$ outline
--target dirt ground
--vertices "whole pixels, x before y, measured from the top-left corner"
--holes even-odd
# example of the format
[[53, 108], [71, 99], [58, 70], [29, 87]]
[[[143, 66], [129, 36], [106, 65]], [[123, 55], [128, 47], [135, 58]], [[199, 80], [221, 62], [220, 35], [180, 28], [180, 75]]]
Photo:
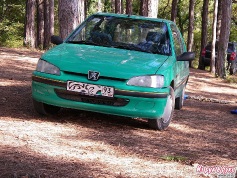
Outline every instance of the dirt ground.
[[181, 111], [175, 110], [174, 117], [168, 129], [162, 132], [151, 130], [145, 120], [125, 118], [114, 116], [82, 111], [65, 109], [61, 110], [58, 115], [49, 117], [41, 117], [34, 111], [31, 98], [31, 74], [41, 53], [27, 50], [0, 48], [0, 178], [79, 178], [127, 178], [188, 177], [217, 177], [218, 174], [205, 174], [199, 170], [200, 166], [207, 168], [211, 166], [221, 166], [237, 168], [237, 115], [229, 112], [237, 107], [237, 84], [230, 84], [211, 76], [208, 72], [195, 69], [191, 70], [189, 82], [186, 90], [187, 98]]

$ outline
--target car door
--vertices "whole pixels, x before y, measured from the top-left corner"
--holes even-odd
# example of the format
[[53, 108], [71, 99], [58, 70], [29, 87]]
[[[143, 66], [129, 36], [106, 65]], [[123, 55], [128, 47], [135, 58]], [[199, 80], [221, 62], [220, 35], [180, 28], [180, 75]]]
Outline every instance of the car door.
[[[176, 61], [176, 63], [174, 66], [175, 76], [174, 83], [174, 88], [177, 94], [178, 91], [179, 92], [183, 85], [186, 81], [189, 74], [189, 62], [185, 61]], [[179, 56], [185, 52], [186, 52], [186, 50], [184, 42], [179, 30], [178, 29], [175, 24], [171, 24], [172, 35], [173, 37], [174, 49], [176, 57]]]

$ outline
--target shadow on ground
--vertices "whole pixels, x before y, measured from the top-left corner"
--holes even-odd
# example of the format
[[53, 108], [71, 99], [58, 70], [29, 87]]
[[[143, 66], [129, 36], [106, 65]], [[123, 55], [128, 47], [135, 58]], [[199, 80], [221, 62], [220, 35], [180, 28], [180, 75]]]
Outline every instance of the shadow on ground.
[[[183, 110], [180, 111], [176, 110], [173, 121], [167, 131], [162, 132], [151, 130], [148, 126], [146, 120], [138, 119], [133, 119], [96, 113], [90, 112], [67, 109], [62, 109], [57, 115], [44, 117], [39, 115], [34, 111], [31, 98], [31, 75], [34, 65], [30, 63], [17, 63], [13, 66], [11, 62], [5, 61], [4, 65], [0, 65], [0, 92], [1, 90], [0, 105], [1, 108], [0, 115], [1, 120], [8, 121], [33, 122], [51, 124], [69, 126], [76, 130], [77, 134], [69, 136], [67, 133], [57, 133], [54, 139], [63, 140], [63, 143], [57, 143], [55, 149], [61, 149], [62, 144], [70, 144], [81, 140], [81, 145], [86, 141], [90, 141], [94, 143], [102, 143], [113, 150], [122, 157], [134, 157], [140, 160], [162, 163], [168, 161], [161, 158], [164, 156], [179, 156], [185, 158], [184, 161], [180, 161], [181, 164], [188, 165], [192, 162], [205, 165], [227, 165], [237, 161], [237, 153], [236, 149], [237, 141], [237, 132], [236, 128], [237, 122], [236, 115], [232, 115], [229, 111], [236, 108], [232, 105], [225, 105], [213, 103], [201, 102], [190, 100], [186, 100]], [[19, 176], [27, 173], [32, 177], [63, 177], [95, 177], [99, 175], [103, 177], [123, 177], [118, 173], [111, 174], [110, 163], [99, 159], [97, 163], [78, 159], [75, 159], [66, 151], [56, 158], [40, 154], [32, 149], [30, 152], [26, 152], [24, 147], [14, 147], [2, 143], [0, 151], [0, 177], [8, 177]], [[43, 140], [34, 140], [35, 144], [39, 143]], [[40, 126], [38, 132], [42, 132]], [[48, 142], [49, 148], [52, 143]], [[3, 129], [0, 133], [4, 134]], [[26, 145], [29, 142], [25, 141]]]

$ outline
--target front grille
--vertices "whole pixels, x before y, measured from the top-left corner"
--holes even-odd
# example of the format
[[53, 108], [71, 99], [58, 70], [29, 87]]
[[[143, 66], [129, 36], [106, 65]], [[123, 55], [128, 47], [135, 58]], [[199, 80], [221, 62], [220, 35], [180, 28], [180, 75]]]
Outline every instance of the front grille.
[[56, 93], [58, 97], [69, 100], [81, 102], [95, 104], [103, 105], [116, 106], [123, 106], [127, 105], [129, 101], [128, 99], [118, 98], [113, 98], [98, 96], [93, 96], [83, 95], [79, 93], [65, 90], [59, 89], [55, 89], [55, 93]]
[[[99, 81], [101, 79], [110, 80], [124, 82], [126, 82], [127, 79], [117, 78], [113, 77], [99, 76]], [[71, 75], [85, 77], [83, 78], [88, 78], [88, 74], [78, 73], [66, 71], [63, 72], [66, 74]]]

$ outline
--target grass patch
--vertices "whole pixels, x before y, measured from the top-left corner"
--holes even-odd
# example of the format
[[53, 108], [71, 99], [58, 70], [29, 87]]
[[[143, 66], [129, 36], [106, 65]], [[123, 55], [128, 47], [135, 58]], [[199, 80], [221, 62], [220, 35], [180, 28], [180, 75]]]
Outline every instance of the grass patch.
[[168, 161], [182, 162], [186, 161], [188, 159], [186, 157], [180, 156], [174, 156], [169, 155], [165, 156], [162, 156], [161, 159]]
[[196, 69], [198, 68], [199, 60], [197, 57], [196, 59], [192, 61], [192, 67]]
[[226, 79], [227, 82], [229, 83], [233, 83], [237, 84], [237, 74], [233, 75], [228, 75]]

